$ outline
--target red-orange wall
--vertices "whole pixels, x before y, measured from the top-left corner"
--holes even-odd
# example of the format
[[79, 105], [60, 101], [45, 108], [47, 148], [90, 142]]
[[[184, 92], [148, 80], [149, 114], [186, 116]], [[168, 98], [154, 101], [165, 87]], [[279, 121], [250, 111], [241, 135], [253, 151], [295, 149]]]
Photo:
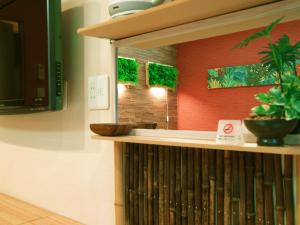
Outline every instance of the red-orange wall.
[[[217, 123], [219, 119], [242, 119], [248, 116], [251, 108], [258, 104], [252, 95], [258, 92], [265, 91], [270, 87], [250, 87], [223, 89], [218, 89], [208, 90], [207, 85], [208, 69], [219, 67], [258, 63], [259, 59], [257, 52], [261, 50], [263, 46], [266, 46], [266, 42], [261, 40], [251, 43], [248, 47], [240, 49], [233, 49], [233, 46], [260, 29], [256, 29], [202, 40], [181, 44], [177, 48], [177, 63], [180, 72], [178, 92], [178, 128], [189, 130], [202, 130], [213, 131], [217, 129]], [[300, 39], [300, 20], [281, 24], [273, 31], [273, 37], [275, 41], [283, 34], [289, 34], [293, 44]]]

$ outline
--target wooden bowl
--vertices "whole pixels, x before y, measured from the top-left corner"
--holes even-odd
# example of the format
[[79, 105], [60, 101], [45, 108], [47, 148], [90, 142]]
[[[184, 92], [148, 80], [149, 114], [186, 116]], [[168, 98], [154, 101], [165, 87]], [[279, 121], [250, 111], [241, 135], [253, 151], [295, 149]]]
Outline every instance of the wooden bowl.
[[157, 123], [153, 122], [136, 122], [134, 126], [135, 129], [155, 129], [157, 127]]
[[104, 136], [117, 136], [126, 135], [134, 128], [134, 124], [112, 123], [100, 123], [96, 124], [90, 124], [90, 129], [95, 133]]

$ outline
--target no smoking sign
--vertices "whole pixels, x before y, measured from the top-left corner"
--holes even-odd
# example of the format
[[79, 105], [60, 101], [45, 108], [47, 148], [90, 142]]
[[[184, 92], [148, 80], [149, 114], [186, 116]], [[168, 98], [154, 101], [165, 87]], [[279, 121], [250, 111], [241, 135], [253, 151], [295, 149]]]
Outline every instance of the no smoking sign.
[[231, 134], [233, 132], [234, 128], [233, 124], [229, 123], [227, 124], [225, 124], [223, 128], [224, 133], [227, 134]]
[[226, 144], [241, 144], [243, 143], [242, 128], [242, 121], [238, 120], [220, 120], [218, 126], [217, 138], [216, 139], [217, 143]]

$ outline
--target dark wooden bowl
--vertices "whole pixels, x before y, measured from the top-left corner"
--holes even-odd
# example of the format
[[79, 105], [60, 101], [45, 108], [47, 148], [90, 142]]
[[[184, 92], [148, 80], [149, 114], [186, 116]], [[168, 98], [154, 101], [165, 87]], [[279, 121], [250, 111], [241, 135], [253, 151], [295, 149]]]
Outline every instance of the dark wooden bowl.
[[269, 120], [244, 120], [245, 125], [249, 131], [250, 131], [258, 138], [257, 140], [257, 144], [263, 146], [282, 146], [284, 143], [283, 138], [289, 133], [296, 127], [298, 121], [296, 120], [289, 120], [289, 121], [281, 119], [271, 119]]
[[90, 129], [95, 133], [104, 136], [117, 136], [126, 135], [134, 128], [134, 124], [112, 123], [99, 123], [95, 124], [90, 124]]
[[134, 126], [134, 128], [139, 129], [155, 129], [157, 127], [157, 123], [151, 122], [136, 122]]

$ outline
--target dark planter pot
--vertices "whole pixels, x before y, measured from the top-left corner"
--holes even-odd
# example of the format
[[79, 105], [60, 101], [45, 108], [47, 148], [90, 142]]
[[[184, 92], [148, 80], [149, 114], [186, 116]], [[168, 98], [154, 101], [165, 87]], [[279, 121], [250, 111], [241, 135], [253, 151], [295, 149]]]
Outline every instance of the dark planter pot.
[[257, 144], [261, 146], [280, 146], [284, 145], [284, 143], [283, 139], [286, 135], [292, 131], [293, 131], [297, 124], [297, 120], [289, 120], [276, 119], [272, 120], [245, 120], [245, 125], [248, 129], [250, 131], [257, 137]]
[[298, 123], [294, 129], [292, 130], [291, 134], [300, 134], [300, 121], [298, 118], [297, 122], [298, 120]]

